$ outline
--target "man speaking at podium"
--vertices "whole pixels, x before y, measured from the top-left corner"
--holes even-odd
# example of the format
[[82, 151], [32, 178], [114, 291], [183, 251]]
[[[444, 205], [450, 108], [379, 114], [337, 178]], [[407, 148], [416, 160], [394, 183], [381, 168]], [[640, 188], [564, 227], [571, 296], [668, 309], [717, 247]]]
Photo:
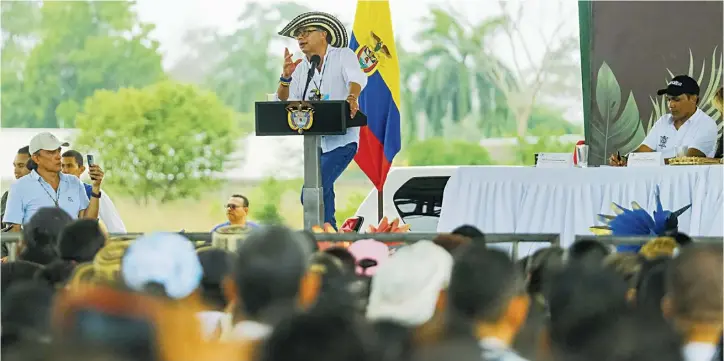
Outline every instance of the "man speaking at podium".
[[[332, 15], [320, 12], [309, 12], [298, 16], [279, 32], [280, 35], [296, 39], [304, 55], [303, 59], [294, 60], [289, 50], [285, 48], [283, 68], [276, 95], [280, 101], [317, 100], [345, 100], [350, 104], [351, 116], [355, 115], [359, 108], [358, 97], [367, 83], [367, 76], [362, 70], [356, 55], [348, 46], [348, 36], [342, 23]], [[322, 136], [321, 143], [321, 172], [324, 208], [324, 221], [331, 224], [336, 230], [334, 183], [354, 158], [358, 148], [359, 136], [359, 128], [348, 128], [346, 135]], [[302, 94], [305, 88], [308, 88], [307, 94]], [[308, 75], [312, 80], [307, 85]]]

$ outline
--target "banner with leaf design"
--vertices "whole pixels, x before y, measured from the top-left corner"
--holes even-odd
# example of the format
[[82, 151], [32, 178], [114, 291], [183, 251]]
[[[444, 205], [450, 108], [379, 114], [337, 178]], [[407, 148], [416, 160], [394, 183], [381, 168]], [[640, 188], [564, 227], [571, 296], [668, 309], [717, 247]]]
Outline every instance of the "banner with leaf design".
[[[716, 91], [722, 84], [723, 67], [722, 54], [724, 47], [724, 22], [722, 18], [724, 3], [707, 1], [661, 1], [643, 2], [621, 1], [579, 1], [579, 10], [586, 142], [590, 145], [589, 164], [594, 165], [606, 164], [609, 156], [615, 152], [627, 153], [638, 148], [655, 121], [668, 112], [665, 97], [656, 96], [657, 90], [665, 87], [668, 81], [676, 75], [685, 74], [697, 80], [701, 89], [699, 107], [719, 123], [719, 132], [722, 133], [722, 114], [711, 104]], [[672, 13], [678, 19], [685, 19], [686, 26], [676, 26], [672, 19]]]

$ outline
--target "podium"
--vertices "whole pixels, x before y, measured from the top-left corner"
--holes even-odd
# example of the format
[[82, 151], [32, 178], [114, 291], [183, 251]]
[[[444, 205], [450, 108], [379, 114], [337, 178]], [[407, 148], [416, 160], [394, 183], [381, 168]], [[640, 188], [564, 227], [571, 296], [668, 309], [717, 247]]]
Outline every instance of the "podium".
[[304, 136], [304, 185], [302, 191], [304, 228], [309, 230], [316, 225], [324, 224], [324, 209], [321, 170], [321, 136], [346, 134], [348, 128], [365, 126], [368, 120], [365, 115], [358, 111], [354, 118], [350, 118], [350, 108], [348, 102], [343, 101], [264, 101], [255, 103], [255, 127], [257, 136]]

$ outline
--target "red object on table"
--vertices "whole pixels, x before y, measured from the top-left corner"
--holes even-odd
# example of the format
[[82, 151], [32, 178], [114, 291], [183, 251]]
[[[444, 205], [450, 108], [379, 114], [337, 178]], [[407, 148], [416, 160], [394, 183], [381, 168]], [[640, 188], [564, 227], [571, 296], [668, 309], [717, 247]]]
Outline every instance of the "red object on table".
[[[573, 159], [573, 164], [576, 165], [577, 165], [577, 153], [575, 148], [574, 146]], [[576, 144], [576, 146], [581, 145], [585, 145], [585, 141], [583, 140], [579, 140]]]

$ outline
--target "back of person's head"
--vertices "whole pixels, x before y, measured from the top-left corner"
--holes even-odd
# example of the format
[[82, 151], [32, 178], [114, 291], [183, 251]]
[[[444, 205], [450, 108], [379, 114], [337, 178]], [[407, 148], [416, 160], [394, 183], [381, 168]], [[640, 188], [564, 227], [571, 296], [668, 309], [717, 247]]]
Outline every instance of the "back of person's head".
[[421, 326], [431, 320], [437, 310], [439, 299], [449, 284], [453, 265], [453, 258], [445, 249], [429, 241], [420, 241], [408, 246], [402, 247], [382, 265], [378, 269], [372, 280], [366, 317], [370, 320], [384, 320], [393, 321], [408, 327], [416, 327]]
[[49, 360], [58, 361], [139, 361], [138, 359], [118, 354], [118, 353], [103, 347], [94, 347], [90, 345], [82, 343], [54, 342], [55, 343], [40, 346], [35, 344], [31, 345], [23, 345], [7, 354], [3, 351], [3, 360], [8, 361], [45, 361]]
[[[450, 233], [452, 234], [440, 234], [436, 236], [433, 240], [434, 243], [447, 251], [451, 254], [455, 254], [459, 248], [468, 244], [472, 242], [472, 239], [466, 236]], [[483, 242], [477, 242], [480, 243], [485, 243]]]
[[238, 304], [245, 316], [267, 324], [274, 324], [286, 316], [286, 312], [292, 311], [296, 302], [300, 289], [300, 284], [307, 269], [307, 255], [302, 246], [299, 234], [281, 226], [270, 226], [253, 230], [237, 250], [237, 257], [232, 276], [235, 294], [240, 300]]
[[97, 220], [85, 219], [79, 219], [66, 226], [60, 234], [58, 241], [58, 249], [61, 259], [78, 263], [91, 262], [100, 249], [105, 245], [106, 239], [101, 229]]
[[658, 316], [662, 316], [661, 304], [662, 300], [666, 293], [666, 277], [667, 269], [671, 260], [665, 258], [657, 262], [649, 262], [654, 264], [642, 270], [636, 292], [636, 309], [646, 313]]
[[131, 240], [110, 240], [95, 256], [92, 263], [93, 267], [93, 279], [99, 283], [114, 284], [122, 282], [120, 273], [122, 260], [126, 251], [133, 241]]
[[346, 248], [342, 247], [334, 246], [336, 247], [331, 247], [324, 250], [324, 252], [338, 259], [342, 262], [344, 267], [349, 274], [354, 274], [356, 269], [356, 259]]
[[541, 249], [536, 251], [528, 260], [526, 267], [526, 272], [528, 276], [528, 292], [532, 294], [543, 294], [548, 285], [553, 274], [559, 270], [563, 265], [564, 250], [556, 246]]
[[359, 324], [355, 323], [352, 318], [346, 317], [333, 312], [312, 312], [293, 316], [279, 323], [263, 347], [260, 360], [265, 361], [335, 361], [339, 360], [352, 361], [375, 361], [380, 360], [374, 352], [374, 343], [368, 338], [370, 333]]
[[415, 347], [413, 344], [413, 329], [394, 321], [388, 320], [378, 320], [371, 323], [371, 328], [376, 338], [379, 359], [382, 361], [401, 361], [410, 359], [412, 353]]
[[33, 262], [19, 260], [13, 261], [2, 263], [0, 273], [0, 277], [2, 280], [2, 284], [1, 293], [4, 294], [7, 289], [14, 284], [34, 280], [37, 272], [43, 269], [43, 266]]
[[34, 277], [37, 281], [46, 283], [48, 285], [54, 288], [62, 288], [71, 277], [75, 268], [75, 263], [62, 260], [57, 260], [47, 265], [42, 269], [36, 272]]
[[302, 239], [306, 241], [309, 246], [312, 253], [319, 251], [319, 244], [315, 237], [314, 232], [308, 230], [304, 230], [300, 232], [302, 236]]
[[639, 252], [640, 255], [647, 259], [652, 259], [660, 257], [673, 257], [678, 251], [679, 245], [674, 238], [670, 237], [658, 237], [649, 241], [643, 246]]
[[683, 361], [680, 339], [674, 330], [662, 319], [652, 319], [637, 313], [626, 313], [613, 319], [599, 329], [588, 331], [591, 335], [579, 352], [558, 355], [558, 360], [575, 361]]
[[325, 251], [316, 253], [310, 257], [308, 272], [317, 276], [320, 281], [319, 293], [316, 298], [314, 308], [333, 307], [346, 314], [353, 315], [363, 309], [364, 304], [360, 298], [358, 290], [353, 286], [357, 279], [355, 274], [354, 263], [351, 267], [338, 258]]
[[677, 232], [672, 235], [676, 242], [678, 243], [679, 247], [685, 247], [690, 245], [694, 243], [690, 236], [689, 237], [686, 233], [677, 231]]
[[470, 239], [474, 242], [485, 243], [485, 235], [481, 230], [474, 226], [466, 224], [458, 227], [453, 230], [450, 234], [457, 235], [466, 237]]
[[121, 261], [121, 274], [124, 284], [131, 290], [171, 300], [185, 300], [193, 295], [198, 295], [198, 291], [203, 275], [203, 270], [193, 244], [185, 237], [177, 233], [156, 232], [144, 235], [135, 240], [126, 250]]
[[458, 252], [452, 271], [450, 285], [448, 289], [448, 298], [450, 310], [459, 316], [475, 322], [480, 322], [490, 324], [496, 324], [506, 317], [519, 317], [513, 321], [518, 323], [518, 327], [524, 322], [529, 304], [525, 289], [525, 281], [519, 269], [506, 253], [495, 249], [487, 249], [484, 244], [477, 244], [473, 243]]
[[631, 253], [613, 253], [605, 258], [603, 262], [603, 266], [613, 271], [621, 277], [627, 284], [631, 288], [636, 288], [636, 286], [641, 269], [643, 260], [639, 255]]
[[221, 311], [225, 309], [228, 303], [223, 293], [223, 281], [231, 272], [235, 259], [235, 254], [222, 249], [208, 247], [197, 251], [199, 260], [203, 270], [203, 277], [201, 281], [201, 295], [204, 302], [209, 306], [217, 310]]
[[[81, 347], [100, 347], [111, 351], [116, 354], [132, 357], [137, 360], [150, 361], [157, 361], [165, 337], [160, 337], [163, 331], [171, 333], [180, 330], [185, 324], [179, 319], [173, 328], [161, 331], [161, 320], [164, 315], [164, 311], [157, 299], [104, 286], [105, 287], [90, 287], [59, 294], [53, 308], [53, 334], [56, 341], [75, 344]], [[188, 344], [176, 344], [177, 348], [188, 348]], [[190, 344], [193, 340], [187, 340]]]
[[549, 313], [549, 333], [553, 348], [560, 351], [573, 352], [579, 351], [583, 346], [592, 332], [604, 326], [608, 320], [614, 319], [628, 310], [626, 295], [628, 288], [625, 281], [612, 271], [601, 266], [595, 267], [579, 263], [568, 265], [553, 278], [550, 292], [547, 297]]
[[47, 343], [50, 339], [51, 308], [54, 294], [53, 290], [46, 285], [33, 282], [24, 282], [13, 285], [3, 292], [2, 303], [2, 345], [3, 349], [10, 346], [25, 343]]
[[680, 254], [672, 260], [668, 268], [666, 287], [667, 291], [665, 308], [664, 313], [680, 321], [685, 321], [695, 324], [721, 324], [724, 294], [723, 289], [724, 278], [722, 270], [723, 266], [722, 245], [702, 245], [698, 244], [685, 247]]
[[23, 239], [23, 249], [18, 257], [20, 259], [46, 265], [58, 258], [57, 245], [57, 241], [60, 234], [65, 227], [73, 221], [72, 217], [66, 213], [63, 209], [55, 207], [40, 208], [24, 226], [22, 231]]
[[608, 256], [612, 251], [605, 245], [600, 242], [593, 240], [583, 240], [581, 241], [575, 242], [567, 249], [567, 262], [572, 263], [579, 263], [596, 266], [601, 264], [607, 255]]

